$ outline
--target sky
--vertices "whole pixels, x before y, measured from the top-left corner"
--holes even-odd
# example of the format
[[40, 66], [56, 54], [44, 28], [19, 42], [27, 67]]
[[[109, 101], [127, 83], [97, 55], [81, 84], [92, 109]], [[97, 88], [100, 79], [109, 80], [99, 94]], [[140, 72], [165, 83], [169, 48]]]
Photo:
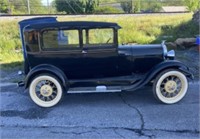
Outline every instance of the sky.
[[47, 1], [49, 1], [50, 4], [53, 0], [45, 0], [41, 0], [43, 5], [47, 6]]

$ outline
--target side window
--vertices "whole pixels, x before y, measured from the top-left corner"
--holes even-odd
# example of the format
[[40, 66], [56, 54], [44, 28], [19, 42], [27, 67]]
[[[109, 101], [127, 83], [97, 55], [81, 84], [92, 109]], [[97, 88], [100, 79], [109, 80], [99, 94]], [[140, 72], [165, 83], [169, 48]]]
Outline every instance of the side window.
[[78, 30], [47, 30], [42, 32], [42, 36], [43, 40], [42, 39], [43, 45], [42, 43], [42, 48], [47, 49], [65, 49], [69, 48], [71, 49], [75, 48], [79, 48], [79, 34]]
[[112, 45], [114, 42], [114, 30], [110, 28], [108, 29], [97, 29], [83, 30], [83, 44], [87, 46], [103, 46]]
[[28, 31], [30, 32], [26, 32], [24, 33], [25, 39], [26, 50], [29, 52], [38, 52], [39, 51], [38, 38], [38, 32], [34, 31]]

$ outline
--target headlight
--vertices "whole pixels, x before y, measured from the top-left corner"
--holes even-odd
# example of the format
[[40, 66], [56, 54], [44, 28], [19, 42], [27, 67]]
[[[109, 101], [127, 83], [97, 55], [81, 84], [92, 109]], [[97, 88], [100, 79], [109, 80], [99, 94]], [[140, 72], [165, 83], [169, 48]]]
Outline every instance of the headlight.
[[174, 50], [170, 50], [172, 51], [167, 52], [167, 56], [166, 57], [170, 59], [174, 59], [175, 55], [175, 51]]

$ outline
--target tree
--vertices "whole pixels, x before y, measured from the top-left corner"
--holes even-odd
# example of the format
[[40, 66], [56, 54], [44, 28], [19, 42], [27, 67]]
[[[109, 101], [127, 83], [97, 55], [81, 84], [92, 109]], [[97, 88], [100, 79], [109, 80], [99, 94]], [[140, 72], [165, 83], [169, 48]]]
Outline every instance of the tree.
[[154, 12], [160, 12], [160, 11], [162, 7], [161, 3], [156, 3], [156, 2], [150, 5], [150, 10], [152, 10]]
[[199, 10], [199, 0], [184, 0], [185, 5], [188, 7], [188, 10], [193, 12], [197, 10], [198, 8]]
[[[165, 0], [147, 0], [142, 2], [142, 6], [141, 6], [143, 11], [154, 12], [160, 12], [160, 11], [162, 7], [162, 2], [165, 2]], [[169, 0], [168, 1], [169, 3]]]
[[132, 4], [132, 0], [129, 0], [121, 2], [121, 6], [124, 12], [127, 13], [132, 13], [133, 5]]
[[98, 7], [99, 3], [99, 1], [97, 0], [98, 1], [94, 0], [88, 0], [86, 1], [85, 2], [85, 13], [94, 13], [96, 8]]
[[127, 13], [135, 13], [140, 12], [141, 4], [141, 0], [127, 0], [122, 2], [121, 1], [121, 6], [124, 12]]
[[90, 13], [94, 13], [96, 8], [97, 8], [99, 3], [98, 0], [64, 0], [66, 1], [60, 0], [55, 0], [55, 5], [58, 12], [63, 12], [63, 11], [67, 13], [68, 14], [77, 14]]
[[134, 13], [140, 12], [141, 10], [141, 0], [138, 0], [133, 3], [134, 7]]
[[9, 9], [9, 5], [7, 0], [0, 0], [0, 13], [8, 13]]
[[[27, 14], [28, 12], [28, 5], [27, 0], [6, 0], [8, 1], [9, 9], [12, 9], [12, 13], [17, 14]], [[45, 13], [45, 9], [41, 2], [41, 0], [29, 0], [30, 4], [29, 2], [30, 6], [30, 13], [32, 14]]]
[[58, 12], [63, 12], [63, 11], [67, 13], [68, 14], [79, 14], [84, 13], [84, 6], [82, 2], [78, 0], [67, 0], [63, 1], [59, 0], [55, 0], [55, 5]]

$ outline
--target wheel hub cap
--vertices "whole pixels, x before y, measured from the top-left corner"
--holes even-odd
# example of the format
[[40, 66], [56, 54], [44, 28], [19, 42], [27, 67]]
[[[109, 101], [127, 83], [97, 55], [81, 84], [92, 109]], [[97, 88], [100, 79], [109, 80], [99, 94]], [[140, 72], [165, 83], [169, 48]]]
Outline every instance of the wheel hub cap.
[[41, 94], [46, 97], [51, 96], [53, 91], [51, 86], [47, 85], [43, 85], [40, 90]]
[[176, 91], [177, 89], [177, 83], [174, 81], [168, 81], [165, 85], [164, 87], [165, 89], [168, 93], [172, 93]]

